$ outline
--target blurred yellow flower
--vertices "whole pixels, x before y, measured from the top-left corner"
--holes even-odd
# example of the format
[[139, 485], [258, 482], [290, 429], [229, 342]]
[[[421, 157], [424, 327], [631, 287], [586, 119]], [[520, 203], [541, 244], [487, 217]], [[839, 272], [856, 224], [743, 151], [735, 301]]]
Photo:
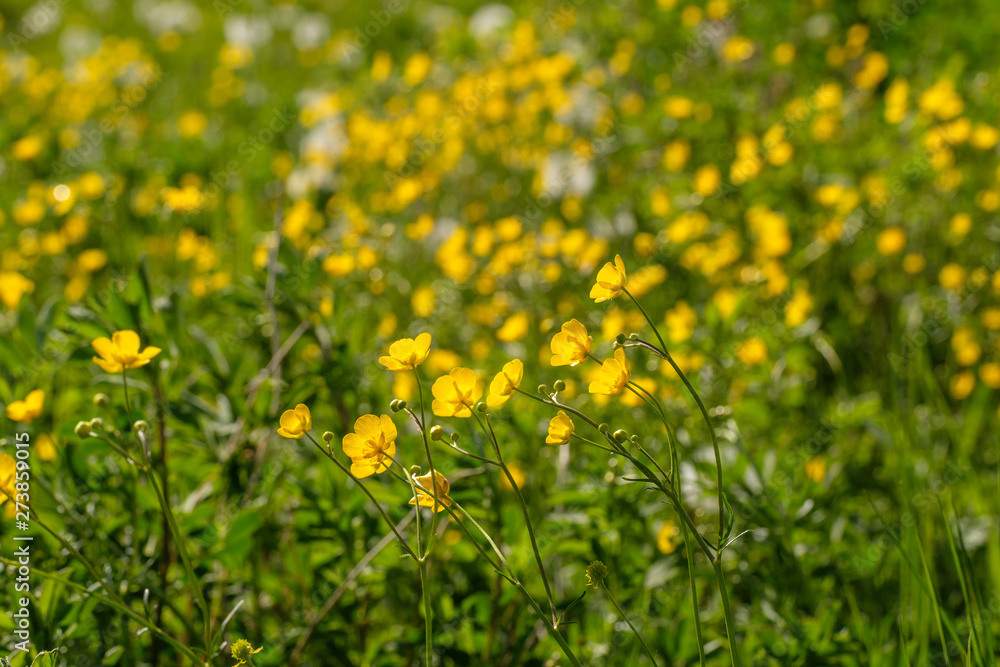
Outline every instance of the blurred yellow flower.
[[810, 459], [806, 462], [804, 467], [805, 473], [811, 480], [817, 483], [821, 483], [826, 478], [827, 470], [827, 465], [823, 456], [817, 456]]
[[432, 393], [434, 397], [432, 404], [432, 410], [435, 415], [441, 417], [449, 417], [453, 416], [466, 418], [471, 416], [471, 409], [482, 395], [482, 387], [474, 371], [467, 368], [459, 367], [451, 370], [449, 374], [438, 378], [432, 386]]
[[680, 528], [676, 523], [670, 520], [665, 520], [657, 534], [656, 541], [657, 548], [661, 553], [668, 554], [673, 553], [678, 546], [675, 539], [680, 533]]
[[34, 283], [26, 278], [18, 272], [0, 272], [0, 299], [7, 308], [12, 309], [18, 306], [23, 295], [34, 291]]
[[550, 362], [552, 366], [563, 366], [567, 365], [574, 366], [587, 359], [592, 347], [592, 339], [589, 335], [584, 325], [574, 318], [562, 325], [560, 332], [554, 335], [550, 346], [553, 355]]
[[876, 241], [877, 248], [879, 253], [886, 256], [896, 254], [900, 252], [905, 248], [906, 242], [906, 232], [900, 227], [896, 226], [888, 227], [879, 234]]
[[559, 410], [555, 416], [550, 421], [545, 442], [548, 445], [563, 445], [569, 443], [574, 432], [574, 424], [569, 416], [563, 410]]
[[51, 437], [46, 433], [42, 433], [36, 438], [35, 445], [35, 449], [39, 458], [43, 461], [48, 462], [55, 461], [57, 454], [55, 444]]
[[388, 356], [379, 357], [379, 363], [391, 371], [402, 371], [414, 369], [427, 359], [431, 342], [431, 337], [429, 333], [420, 333], [415, 339], [405, 338], [395, 341], [390, 347]]
[[19, 400], [13, 401], [6, 406], [6, 417], [16, 422], [29, 423], [41, 415], [44, 405], [44, 400], [45, 396], [44, 391], [36, 389], [28, 393], [24, 400]]
[[523, 311], [518, 311], [506, 319], [501, 327], [496, 332], [496, 339], [502, 342], [515, 342], [523, 338], [528, 333], [530, 321], [528, 314]]
[[523, 364], [520, 360], [514, 359], [506, 364], [491, 382], [486, 404], [490, 407], [499, 407], [509, 400], [520, 385], [523, 378]]
[[589, 392], [594, 394], [613, 395], [621, 394], [630, 379], [629, 367], [624, 349], [619, 347], [615, 350], [614, 357], [604, 361], [597, 379], [589, 384]]
[[610, 261], [604, 265], [597, 275], [596, 283], [592, 288], [589, 296], [597, 303], [612, 299], [620, 295], [628, 282], [626, 271], [621, 256], [616, 254], [613, 265]]
[[279, 421], [280, 427], [276, 432], [286, 438], [299, 439], [307, 432], [311, 430], [312, 424], [310, 409], [305, 404], [298, 404], [294, 409], [286, 410], [281, 416]]
[[762, 338], [754, 336], [740, 343], [737, 347], [736, 352], [737, 356], [742, 363], [749, 366], [754, 366], [759, 365], [766, 361], [768, 352], [766, 344]]
[[93, 357], [93, 361], [105, 371], [111, 373], [120, 373], [127, 369], [135, 369], [148, 364], [150, 360], [161, 352], [160, 347], [148, 346], [140, 352], [140, 338], [136, 332], [128, 330], [114, 332], [110, 340], [103, 336], [92, 341], [92, 346], [100, 357]]
[[396, 453], [395, 440], [397, 436], [397, 430], [391, 418], [384, 414], [379, 416], [368, 414], [358, 418], [355, 423], [355, 432], [345, 435], [342, 443], [344, 453], [352, 459], [351, 472], [359, 478], [364, 478], [376, 473], [381, 473], [389, 468]]
[[953, 375], [950, 381], [950, 393], [953, 398], [957, 400], [961, 400], [965, 398], [972, 392], [975, 387], [976, 382], [975, 375], [970, 371], [966, 370]]
[[15, 142], [12, 147], [12, 156], [19, 161], [25, 161], [33, 159], [39, 155], [43, 146], [43, 142], [41, 138], [35, 135], [29, 135]]
[[957, 263], [949, 263], [942, 268], [939, 274], [939, 284], [945, 289], [955, 291], [960, 290], [965, 284], [967, 273], [966, 269]]
[[979, 370], [979, 376], [985, 385], [992, 389], [996, 389], [1000, 388], [1000, 363], [994, 362], [983, 363]]
[[[16, 492], [15, 485], [17, 472], [15, 459], [7, 454], [0, 452], [0, 505], [3, 505], [9, 498], [13, 498]], [[7, 507], [6, 515], [12, 515], [11, 510], [15, 508], [13, 504]]]
[[433, 486], [431, 473], [413, 477], [413, 481], [417, 487], [416, 496], [409, 501], [410, 505], [432, 508], [438, 512], [444, 511], [453, 504], [449, 496], [450, 490], [450, 484], [444, 475], [435, 469], [433, 476]]

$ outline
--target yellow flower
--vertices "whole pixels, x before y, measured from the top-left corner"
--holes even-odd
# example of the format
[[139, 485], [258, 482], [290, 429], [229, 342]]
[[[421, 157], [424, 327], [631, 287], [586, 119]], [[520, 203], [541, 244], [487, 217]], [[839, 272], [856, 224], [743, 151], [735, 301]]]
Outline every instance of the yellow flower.
[[14, 458], [4, 453], [0, 452], [0, 506], [10, 497], [14, 497], [14, 486], [16, 475], [16, 462]]
[[551, 420], [549, 425], [548, 432], [545, 443], [549, 445], [563, 445], [569, 443], [574, 432], [574, 425], [571, 419], [564, 411], [560, 410]]
[[768, 352], [766, 344], [762, 338], [758, 337], [751, 337], [737, 346], [736, 351], [737, 356], [742, 363], [749, 366], [756, 366], [766, 361]]
[[499, 407], [509, 400], [520, 385], [523, 378], [523, 363], [516, 359], [507, 363], [490, 384], [487, 400], [487, 405], [491, 407]]
[[681, 532], [676, 523], [670, 520], [666, 520], [662, 525], [657, 535], [656, 542], [658, 550], [662, 553], [667, 554], [673, 553], [677, 547], [675, 540], [676, 536]]
[[615, 349], [614, 358], [604, 361], [597, 379], [589, 385], [589, 392], [594, 394], [617, 395], [623, 391], [630, 378], [628, 363], [623, 348]]
[[585, 326], [574, 318], [562, 325], [560, 332], [555, 335], [551, 342], [551, 350], [553, 354], [551, 361], [551, 366], [563, 366], [568, 365], [573, 366], [587, 359], [592, 345], [592, 339], [589, 335]]
[[355, 433], [346, 434], [343, 439], [343, 452], [352, 459], [351, 471], [355, 476], [362, 478], [383, 472], [389, 468], [396, 453], [395, 440], [397, 436], [397, 430], [391, 418], [384, 414], [377, 416], [369, 414], [358, 418], [355, 423]]
[[244, 639], [239, 639], [232, 645], [231, 652], [232, 657], [238, 661], [233, 667], [239, 667], [248, 664], [251, 660], [252, 655], [260, 652], [263, 647], [254, 649], [250, 643]]
[[621, 294], [628, 281], [624, 264], [620, 255], [616, 253], [614, 264], [607, 262], [598, 273], [596, 281], [589, 295], [597, 304], [614, 298]]
[[42, 414], [45, 394], [42, 390], [33, 390], [26, 396], [24, 400], [19, 400], [9, 403], [6, 408], [6, 416], [13, 421], [18, 422], [29, 423]]
[[54, 443], [52, 439], [48, 434], [42, 433], [36, 438], [35, 448], [41, 461], [50, 462], [55, 460], [57, 456], [57, 451]]
[[103, 337], [93, 340], [91, 344], [100, 357], [93, 357], [93, 361], [105, 371], [111, 373], [117, 373], [122, 372], [126, 369], [134, 369], [148, 364], [150, 360], [161, 352], [160, 347], [148, 346], [140, 352], [140, 339], [136, 332], [128, 330], [114, 332], [111, 339]]
[[816, 456], [808, 460], [805, 464], [804, 469], [807, 476], [813, 481], [817, 483], [823, 482], [827, 473], [827, 466], [824, 457], [820, 456]]
[[471, 408], [482, 395], [482, 387], [474, 371], [467, 368], [459, 367], [451, 370], [448, 375], [438, 378], [432, 386], [432, 393], [434, 397], [432, 408], [434, 415], [442, 417], [471, 417]]
[[[432, 478], [431, 473], [413, 477], [413, 481], [417, 487], [416, 497], [410, 499], [409, 504], [432, 508], [439, 513], [452, 505], [452, 501], [448, 495], [450, 491], [450, 484], [443, 474], [435, 470], [433, 475], [434, 483], [433, 492], [431, 488]], [[437, 495], [437, 501], [433, 498]]]
[[12, 309], [18, 306], [23, 295], [34, 291], [34, 283], [17, 272], [0, 272], [0, 301], [8, 308]]
[[390, 347], [388, 356], [379, 357], [379, 363], [389, 370], [396, 371], [410, 370], [415, 368], [427, 359], [431, 342], [431, 336], [427, 333], [421, 333], [415, 339], [405, 338], [395, 341]]
[[280, 427], [277, 431], [278, 434], [287, 438], [298, 439], [302, 437], [306, 432], [310, 431], [312, 426], [311, 415], [309, 408], [303, 404], [298, 404], [294, 409], [285, 411], [280, 418]]

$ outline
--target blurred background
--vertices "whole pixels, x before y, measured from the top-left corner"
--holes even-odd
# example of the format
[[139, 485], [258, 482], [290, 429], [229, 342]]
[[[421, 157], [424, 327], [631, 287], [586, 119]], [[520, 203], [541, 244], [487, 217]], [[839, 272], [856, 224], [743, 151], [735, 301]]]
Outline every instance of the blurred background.
[[[149, 588], [162, 626], [186, 645], [198, 644], [197, 614], [175, 547], [164, 539], [154, 491], [103, 442], [74, 435], [75, 423], [95, 417], [127, 428], [121, 381], [91, 364], [91, 339], [129, 328], [164, 352], [134, 375], [133, 409], [155, 425], [157, 465], [216, 622], [232, 614], [223, 639], [245, 637], [258, 648], [255, 665], [418, 665], [424, 642], [419, 580], [367, 497], [306, 442], [277, 436], [278, 415], [299, 402], [311, 407], [315, 434], [333, 431], [336, 446], [362, 413], [387, 413], [390, 399], [418, 400], [412, 374], [387, 372], [376, 361], [398, 337], [433, 334], [422, 390], [455, 366], [473, 367], [486, 383], [513, 357], [525, 363], [524, 389], [564, 379], [564, 399], [599, 420], [641, 435], [651, 452], [665, 456], [664, 430], [638, 399], [588, 396], [597, 364], [552, 368], [548, 343], [571, 317], [585, 324], [602, 359], [619, 333], [654, 337], [638, 309], [622, 299], [595, 305], [587, 296], [599, 267], [622, 254], [631, 286], [712, 412], [722, 445], [725, 489], [740, 537], [723, 558], [744, 662], [753, 665], [992, 665], [1000, 599], [998, 390], [1000, 386], [1000, 209], [998, 8], [993, 2], [681, 0], [603, 3], [568, 0], [490, 4], [388, 0], [384, 3], [145, 0], [1, 0], [0, 19], [0, 403], [45, 391], [44, 411], [28, 424], [0, 415], [4, 453], [20, 429], [34, 437], [33, 509], [117, 581], [135, 610]], [[598, 558], [610, 568], [609, 587], [666, 664], [698, 665], [685, 552], [675, 513], [632, 476], [627, 462], [581, 444], [545, 446], [550, 411], [521, 395], [496, 413], [497, 435], [526, 499], [560, 606], [584, 592], [586, 564]], [[466, 536], [447, 523], [432, 560], [436, 654], [439, 665], [568, 665], [513, 589], [481, 560]], [[189, 664], [134, 620], [63, 582], [37, 577], [33, 633], [36, 649], [61, 648], [66, 665]], [[633, 379], [663, 401], [678, 434], [684, 499], [707, 536], [718, 522], [711, 441], [699, 413], [671, 368], [630, 349]], [[515, 496], [496, 471], [443, 449], [436, 455], [457, 499], [493, 534], [534, 596], [544, 596]], [[572, 610], [563, 634], [585, 665], [649, 665], [637, 641], [600, 591]], [[730, 665], [721, 606], [709, 563], [694, 559], [709, 665]], [[44, 532], [37, 537], [33, 567], [86, 586], [90, 574]], [[367, 484], [397, 522], [408, 517], [410, 489], [382, 474]], [[436, 419], [474, 453], [489, 450], [471, 419]], [[420, 463], [420, 435], [397, 414], [399, 463]], [[13, 646], [11, 618], [1, 614], [0, 639]], [[232, 664], [227, 650], [211, 664]]]

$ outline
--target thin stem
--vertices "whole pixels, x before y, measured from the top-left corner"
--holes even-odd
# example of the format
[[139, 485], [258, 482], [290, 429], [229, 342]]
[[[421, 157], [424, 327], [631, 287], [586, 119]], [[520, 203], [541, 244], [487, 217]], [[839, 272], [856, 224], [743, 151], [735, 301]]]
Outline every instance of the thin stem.
[[682, 522], [681, 527], [684, 540], [688, 564], [688, 571], [692, 597], [692, 607], [695, 623], [696, 634], [698, 646], [700, 665], [705, 667], [706, 663], [703, 634], [701, 624], [700, 613], [694, 568], [694, 552], [688, 534], [688, 527]]
[[713, 566], [721, 596], [726, 623], [727, 634], [730, 646], [730, 654], [733, 667], [742, 667], [742, 661], [739, 653], [739, 649], [735, 632], [735, 625], [726, 586], [724, 575], [722, 569], [722, 560], [720, 556], [713, 562]]
[[[582, 665], [556, 627], [547, 621], [545, 613], [524, 587], [489, 534], [476, 522], [466, 510], [453, 500], [453, 505], [478, 529], [490, 544], [494, 551], [500, 559], [506, 573], [505, 577], [522, 593], [533, 610], [542, 622], [548, 633], [560, 646], [565, 656], [570, 660], [571, 664], [577, 667], [582, 667]], [[477, 541], [473, 539], [473, 544], [498, 572], [501, 568], [496, 565]], [[456, 520], [466, 534], [472, 538], [468, 530], [460, 520]]]
[[430, 575], [428, 562], [418, 564], [418, 568], [420, 575], [424, 608], [425, 622], [425, 645], [426, 663], [427, 667], [433, 667], [432, 625], [432, 607], [429, 586]]
[[[557, 626], [558, 622], [556, 614], [556, 607], [539, 549], [537, 543], [525, 500], [511, 472], [503, 460], [499, 445], [488, 414], [485, 415], [486, 425], [483, 430], [491, 441], [500, 466], [515, 494], [525, 521], [535, 559], [542, 579], [551, 610], [553, 626]], [[472, 413], [483, 428], [482, 421], [473, 409]]]
[[667, 360], [696, 402], [708, 427], [712, 441], [717, 471], [717, 483], [719, 522], [719, 544], [721, 544], [725, 534], [726, 513], [724, 495], [721, 455], [715, 430], [707, 409], [699, 395], [690, 382], [671, 356], [663, 339], [656, 326], [638, 301], [628, 290], [623, 288], [623, 290], [637, 307], [651, 327], [661, 346], [662, 357]]
[[207, 602], [199, 580], [196, 575], [187, 547], [168, 501], [159, 485], [154, 471], [150, 462], [144, 432], [138, 431], [137, 435], [144, 453], [146, 465], [143, 469], [150, 484], [155, 492], [162, 511], [168, 522], [170, 531], [173, 535], [189, 582], [195, 594], [195, 600], [203, 615], [203, 637], [206, 653], [211, 654], [211, 619]]
[[601, 586], [612, 603], [621, 616], [622, 616], [642, 645], [654, 666], [658, 665], [654, 655], [641, 634], [635, 627], [628, 616], [615, 599], [605, 583], [602, 579]]
[[[436, 480], [436, 476], [426, 425], [426, 415], [425, 404], [420, 375], [416, 367], [412, 368], [417, 386], [420, 406], [420, 416], [419, 429], [421, 434], [425, 452], [432, 481], [432, 485], [437, 486], [432, 480]], [[436, 510], [432, 517], [430, 534], [428, 538], [428, 551], [436, 540], [437, 528], [439, 518]]]
[[132, 427], [132, 412], [130, 402], [129, 392], [127, 378], [127, 370], [123, 367], [122, 373], [123, 381], [124, 397], [126, 405], [127, 415], [127, 419], [130, 430]]

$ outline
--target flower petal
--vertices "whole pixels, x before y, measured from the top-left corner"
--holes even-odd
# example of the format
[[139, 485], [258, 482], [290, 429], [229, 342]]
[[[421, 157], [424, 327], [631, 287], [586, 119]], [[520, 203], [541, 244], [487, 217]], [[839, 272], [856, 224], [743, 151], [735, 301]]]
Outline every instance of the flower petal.
[[120, 353], [125, 356], [135, 356], [139, 354], [140, 339], [137, 333], [131, 330], [115, 331], [112, 336], [112, 342], [118, 349]]

